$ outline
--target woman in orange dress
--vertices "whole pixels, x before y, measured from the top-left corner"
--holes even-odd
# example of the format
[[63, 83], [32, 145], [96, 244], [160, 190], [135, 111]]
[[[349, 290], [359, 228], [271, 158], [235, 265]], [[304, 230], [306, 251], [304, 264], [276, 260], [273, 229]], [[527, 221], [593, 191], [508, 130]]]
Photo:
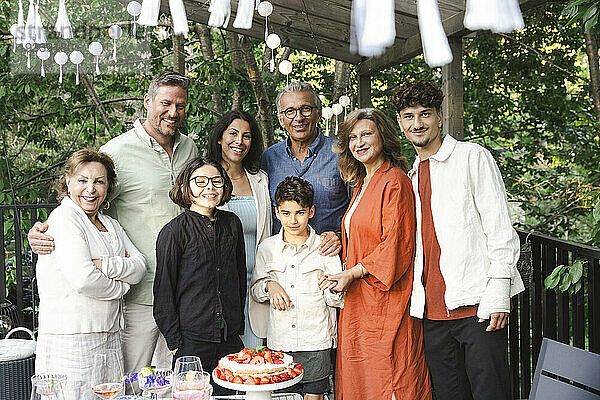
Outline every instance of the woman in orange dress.
[[339, 155], [338, 166], [344, 180], [355, 187], [351, 204], [342, 222], [343, 260], [347, 269], [341, 273], [322, 277], [320, 287], [325, 290], [346, 291], [344, 307], [339, 318], [335, 395], [337, 400], [402, 400], [431, 400], [431, 384], [423, 352], [421, 322], [409, 316], [409, 304], [412, 287], [416, 223], [414, 197], [410, 180], [406, 175], [407, 163], [402, 154], [402, 147], [393, 125], [383, 113], [376, 109], [361, 109], [351, 113], [340, 129], [336, 151]]

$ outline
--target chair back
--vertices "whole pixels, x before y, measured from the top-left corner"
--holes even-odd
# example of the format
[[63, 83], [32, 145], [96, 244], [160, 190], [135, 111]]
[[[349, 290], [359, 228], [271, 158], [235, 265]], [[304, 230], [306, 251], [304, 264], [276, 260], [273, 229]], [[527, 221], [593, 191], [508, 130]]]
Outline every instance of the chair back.
[[545, 338], [542, 343], [531, 389], [529, 400], [600, 400], [600, 355]]

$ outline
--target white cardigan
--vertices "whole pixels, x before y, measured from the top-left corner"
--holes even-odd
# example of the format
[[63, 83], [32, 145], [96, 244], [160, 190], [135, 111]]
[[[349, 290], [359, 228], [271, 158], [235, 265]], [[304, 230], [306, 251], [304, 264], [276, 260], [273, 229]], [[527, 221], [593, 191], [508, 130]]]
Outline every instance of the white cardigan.
[[[265, 239], [271, 235], [272, 223], [272, 212], [267, 174], [261, 170], [256, 174], [252, 174], [245, 170], [247, 176], [253, 193], [257, 211], [257, 230], [256, 251], [260, 243]], [[257, 337], [266, 338], [266, 325], [259, 323], [268, 319], [269, 313], [269, 304], [256, 302], [250, 295], [249, 297], [248, 310], [250, 323], [252, 330]], [[226, 203], [221, 209], [229, 210]]]
[[[118, 222], [109, 216], [98, 213], [98, 217], [109, 233], [101, 233], [90, 220], [82, 209], [66, 196], [60, 206], [53, 210], [47, 221], [49, 225], [48, 234], [54, 238], [55, 249], [50, 255], [40, 255], [37, 263], [36, 274], [40, 298], [39, 313], [39, 333], [62, 334], [105, 332], [109, 331], [121, 321], [121, 298], [129, 289], [130, 285], [135, 284], [141, 280], [146, 270], [144, 257], [131, 242]], [[102, 259], [102, 272], [95, 268], [92, 259]], [[125, 258], [125, 252], [130, 256]]]

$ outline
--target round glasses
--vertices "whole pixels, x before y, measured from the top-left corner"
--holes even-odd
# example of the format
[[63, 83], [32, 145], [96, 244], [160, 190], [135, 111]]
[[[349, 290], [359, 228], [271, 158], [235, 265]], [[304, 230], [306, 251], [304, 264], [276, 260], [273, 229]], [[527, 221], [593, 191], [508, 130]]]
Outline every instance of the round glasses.
[[307, 117], [311, 116], [313, 111], [316, 107], [304, 105], [297, 109], [293, 108], [289, 108], [281, 112], [286, 118], [290, 119], [294, 119], [297, 115], [298, 111], [300, 111], [300, 113], [303, 117]]
[[212, 182], [212, 185], [216, 188], [220, 188], [224, 186], [224, 179], [220, 176], [206, 177], [208, 176], [197, 176], [190, 179], [190, 182], [194, 182], [197, 186], [202, 188], [206, 187], [209, 183], [210, 182]]

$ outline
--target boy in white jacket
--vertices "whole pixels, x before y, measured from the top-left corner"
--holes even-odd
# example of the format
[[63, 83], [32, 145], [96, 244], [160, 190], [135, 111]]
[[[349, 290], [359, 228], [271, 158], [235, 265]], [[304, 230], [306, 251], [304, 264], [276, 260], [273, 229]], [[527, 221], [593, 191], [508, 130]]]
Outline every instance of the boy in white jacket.
[[417, 157], [410, 174], [416, 199], [417, 231], [417, 247], [415, 257], [415, 275], [411, 300], [411, 315], [423, 319], [425, 353], [437, 400], [464, 399], [508, 400], [512, 398], [507, 355], [507, 323], [510, 310], [510, 297], [525, 289], [516, 267], [519, 254], [519, 238], [511, 224], [504, 185], [498, 168], [490, 152], [477, 144], [458, 141], [450, 136], [442, 136], [440, 130], [442, 119], [441, 105], [443, 98], [443, 92], [429, 81], [403, 83], [394, 93], [392, 101], [398, 113], [398, 124], [417, 152]]
[[320, 276], [342, 272], [340, 258], [320, 255], [318, 249], [321, 239], [308, 224], [315, 211], [313, 203], [314, 191], [309, 182], [297, 177], [288, 177], [277, 186], [275, 195], [276, 213], [283, 227], [279, 233], [264, 240], [259, 246], [251, 286], [251, 295], [258, 302], [270, 302], [271, 307], [268, 321], [264, 321], [267, 326], [267, 343], [269, 348], [286, 352], [304, 366], [304, 376], [301, 383], [285, 391], [295, 391], [303, 394], [306, 400], [323, 400], [323, 394], [330, 390], [329, 377], [331, 367], [330, 350], [336, 346], [336, 308], [343, 305], [343, 297], [341, 293], [333, 293], [319, 290], [318, 283]]

